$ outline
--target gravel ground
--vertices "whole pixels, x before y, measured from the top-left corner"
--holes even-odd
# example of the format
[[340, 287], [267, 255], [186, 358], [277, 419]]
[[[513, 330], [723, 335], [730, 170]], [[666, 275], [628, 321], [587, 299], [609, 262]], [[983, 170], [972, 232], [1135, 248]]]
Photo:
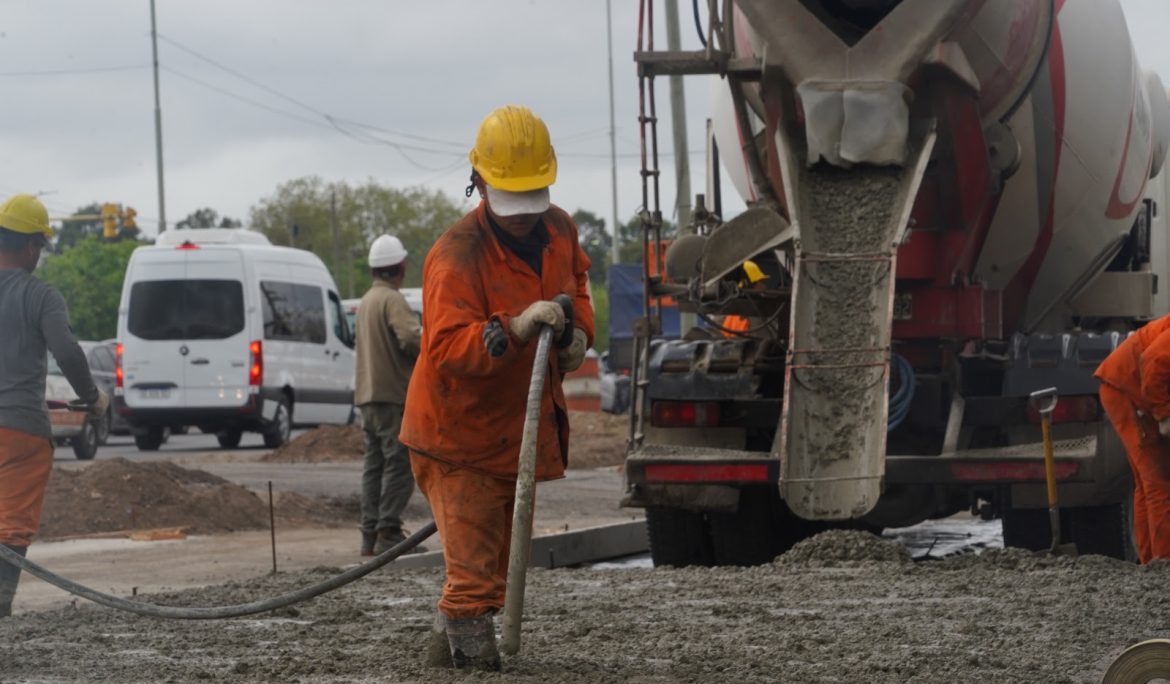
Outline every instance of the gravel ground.
[[[912, 563], [896, 544], [859, 533], [830, 532], [802, 543], [775, 563], [754, 568], [531, 571], [523, 654], [505, 661], [503, 675], [468, 675], [425, 669], [421, 662], [432, 606], [442, 580], [438, 571], [385, 572], [280, 614], [212, 623], [167, 622], [138, 618], [87, 605], [0, 621], [0, 681], [61, 682], [274, 681], [291, 682], [424, 681], [643, 682], [1096, 682], [1114, 657], [1130, 643], [1168, 633], [1170, 562], [1140, 568], [1097, 557], [1052, 559], [1017, 550], [993, 549], [940, 561]], [[157, 602], [196, 605], [233, 603], [274, 594], [321, 579], [335, 569], [323, 569], [156, 597]]]

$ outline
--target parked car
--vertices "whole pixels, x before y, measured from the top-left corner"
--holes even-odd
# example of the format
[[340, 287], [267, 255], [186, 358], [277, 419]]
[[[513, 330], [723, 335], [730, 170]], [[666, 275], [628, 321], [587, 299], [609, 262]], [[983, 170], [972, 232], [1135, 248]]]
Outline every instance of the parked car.
[[91, 417], [87, 411], [70, 409], [70, 404], [79, 399], [51, 353], [48, 357], [48, 369], [45, 395], [48, 408], [53, 440], [58, 445], [69, 444], [79, 460], [90, 460], [96, 455], [99, 444], [99, 425], [106, 421]]
[[116, 408], [128, 421], [140, 450], [157, 450], [167, 430], [193, 424], [206, 433], [214, 433], [224, 448], [238, 447], [243, 431], [260, 432], [270, 449], [285, 443], [294, 425], [343, 424], [351, 420], [354, 383], [353, 338], [332, 276], [318, 257], [308, 251], [271, 245], [262, 234], [242, 229], [167, 230], [154, 245], [135, 249], [127, 268], [119, 310], [117, 359], [122, 372], [115, 396]]
[[617, 414], [623, 414], [629, 411], [630, 405], [630, 387], [631, 379], [628, 370], [624, 369], [618, 373], [612, 370], [609, 364], [609, 351], [602, 353], [599, 359], [601, 407], [602, 411]]

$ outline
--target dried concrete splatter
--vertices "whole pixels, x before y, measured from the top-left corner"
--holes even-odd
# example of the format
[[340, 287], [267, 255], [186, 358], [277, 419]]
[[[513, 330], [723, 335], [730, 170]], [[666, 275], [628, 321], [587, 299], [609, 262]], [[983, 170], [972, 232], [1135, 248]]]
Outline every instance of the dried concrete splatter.
[[[892, 544], [853, 533], [834, 533], [797, 547], [790, 558], [754, 568], [532, 571], [522, 655], [506, 660], [502, 675], [466, 675], [424, 668], [421, 663], [440, 575], [435, 571], [385, 572], [283, 613], [213, 623], [161, 622], [89, 606], [0, 620], [0, 681], [67, 682], [331, 682], [516, 681], [539, 682], [944, 682], [1097, 682], [1112, 658], [1137, 640], [1166, 635], [1170, 621], [1170, 563], [1140, 568], [1095, 557], [1051, 559], [1012, 549], [930, 563], [908, 563]], [[333, 571], [325, 569], [157, 597], [158, 602], [207, 605], [239, 602], [300, 587]]]

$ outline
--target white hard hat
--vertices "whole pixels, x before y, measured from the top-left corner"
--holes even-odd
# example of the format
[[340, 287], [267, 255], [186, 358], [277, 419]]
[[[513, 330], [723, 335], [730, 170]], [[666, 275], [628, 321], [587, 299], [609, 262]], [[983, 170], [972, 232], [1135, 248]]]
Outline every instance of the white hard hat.
[[389, 235], [381, 235], [373, 242], [369, 250], [368, 261], [370, 268], [376, 269], [394, 266], [403, 262], [406, 258], [408, 253], [403, 244], [397, 237]]

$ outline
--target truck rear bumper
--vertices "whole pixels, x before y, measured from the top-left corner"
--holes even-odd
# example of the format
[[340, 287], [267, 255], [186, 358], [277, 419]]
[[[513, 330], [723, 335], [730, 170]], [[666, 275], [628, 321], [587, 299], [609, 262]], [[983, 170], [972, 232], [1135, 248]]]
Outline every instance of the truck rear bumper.
[[[622, 504], [630, 507], [673, 506], [698, 510], [735, 510], [738, 489], [748, 485], [779, 485], [780, 461], [769, 453], [656, 444], [648, 444], [628, 454], [626, 464], [627, 492]], [[1034, 443], [1008, 447], [966, 450], [930, 456], [886, 456], [883, 488], [921, 491], [923, 487], [943, 487], [952, 489], [1000, 487], [1010, 488], [1012, 499], [1027, 507], [1042, 505], [1045, 476], [1042, 444]], [[1073, 503], [1084, 505], [1120, 495], [1118, 474], [1103, 466], [1098, 436], [1087, 436], [1054, 443], [1056, 479], [1062, 484], [1062, 497]]]

